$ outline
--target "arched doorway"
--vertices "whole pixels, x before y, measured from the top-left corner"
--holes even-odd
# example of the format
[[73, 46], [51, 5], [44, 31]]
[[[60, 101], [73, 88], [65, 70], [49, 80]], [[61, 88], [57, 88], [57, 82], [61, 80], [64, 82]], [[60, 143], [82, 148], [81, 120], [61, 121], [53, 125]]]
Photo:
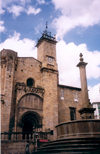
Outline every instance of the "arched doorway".
[[42, 123], [43, 107], [43, 99], [39, 96], [35, 94], [31, 93], [28, 93], [24, 95], [19, 99], [17, 106], [16, 115], [16, 123], [17, 121], [16, 125], [17, 129], [20, 133], [21, 130], [23, 133], [27, 131], [32, 132], [33, 129], [35, 128], [39, 128]]
[[29, 134], [31, 134], [31, 138], [33, 133], [36, 129], [37, 129], [43, 126], [41, 125], [42, 123], [40, 115], [38, 113], [31, 111], [28, 112], [24, 113], [24, 115], [22, 117], [22, 127], [23, 139], [27, 138], [28, 139], [29, 138]]

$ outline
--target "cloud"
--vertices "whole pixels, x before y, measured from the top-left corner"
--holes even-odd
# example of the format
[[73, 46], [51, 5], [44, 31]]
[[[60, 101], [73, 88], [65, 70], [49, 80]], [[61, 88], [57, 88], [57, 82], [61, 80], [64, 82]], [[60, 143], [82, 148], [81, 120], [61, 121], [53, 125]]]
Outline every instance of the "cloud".
[[4, 23], [5, 22], [1, 20], [0, 23], [0, 32], [4, 32], [5, 30]]
[[[28, 15], [32, 14], [37, 15], [39, 12], [40, 14], [41, 9], [40, 8], [36, 8], [28, 4], [32, 3], [31, 2], [31, 0], [18, 0], [20, 1], [16, 0], [8, 0], [10, 1], [7, 0], [3, 2], [2, 3], [0, 10], [0, 11], [2, 15], [5, 11], [6, 10], [10, 13], [15, 17], [19, 17], [17, 16], [21, 15], [22, 12], [26, 13]], [[40, 2], [43, 3], [43, 1]]]
[[56, 18], [54, 19], [53, 24], [57, 30], [57, 36], [61, 38], [69, 31], [74, 28], [78, 26], [85, 27], [94, 26], [92, 25], [99, 24], [100, 22], [100, 0], [86, 0], [82, 1], [78, 0], [52, 0], [52, 2], [54, 5], [56, 10], [59, 10], [61, 14]]
[[79, 55], [82, 51], [84, 59], [85, 62], [88, 62], [88, 64], [86, 68], [87, 72], [87, 77], [88, 79], [92, 78], [96, 79], [100, 78], [100, 51], [88, 51], [86, 44], [83, 44], [77, 45], [73, 43], [74, 42], [66, 44], [65, 41], [62, 40], [61, 39], [57, 45], [57, 57], [58, 65], [60, 73], [60, 82], [71, 86], [71, 85], [75, 86], [79, 86], [79, 70], [80, 69], [76, 68], [77, 63], [78, 65], [79, 59]]
[[20, 37], [20, 33], [14, 32], [14, 35], [13, 36], [9, 36], [9, 38], [4, 41], [5, 42], [0, 43], [0, 50], [4, 49], [2, 48], [9, 49], [13, 50], [17, 52], [18, 52], [18, 56], [23, 57], [33, 57], [33, 55], [36, 59], [37, 55], [35, 45], [35, 41], [31, 40], [32, 39], [25, 38], [21, 40]]
[[14, 18], [15, 17], [19, 16], [22, 12], [26, 13], [28, 15], [32, 14], [37, 15], [39, 12], [40, 14], [41, 9], [39, 8], [35, 9], [34, 7], [30, 6], [27, 8], [26, 8], [22, 6], [16, 5], [12, 5], [12, 6], [7, 8], [8, 12], [13, 14]]
[[13, 6], [7, 8], [9, 13], [11, 13], [16, 17], [20, 15], [22, 11], [23, 13], [24, 9], [22, 6], [15, 5], [11, 5]]
[[[60, 84], [72, 86], [76, 87], [80, 87], [80, 81], [79, 68], [76, 67], [79, 61], [79, 55], [81, 51], [83, 53], [84, 61], [87, 62], [88, 62], [88, 64], [86, 68], [87, 75], [87, 79], [91, 79], [91, 78], [95, 79], [95, 80], [100, 78], [100, 51], [88, 51], [86, 44], [84, 44], [76, 45], [76, 44], [72, 42], [67, 44], [66, 43], [64, 40], [60, 40], [57, 44], [57, 60], [59, 72], [59, 80]], [[21, 39], [20, 38], [20, 33], [15, 32], [13, 36], [8, 36], [10, 37], [0, 44], [0, 50], [4, 49], [2, 48], [11, 49], [18, 52], [18, 56], [27, 57], [33, 57], [33, 55], [36, 59], [37, 55], [37, 50], [35, 47], [35, 41], [32, 40], [27, 38]], [[98, 90], [100, 86], [100, 84], [98, 84], [92, 87], [89, 84], [89, 88], [90, 98], [91, 102], [98, 100], [100, 101], [99, 96]], [[95, 100], [94, 98], [95, 96]]]
[[[76, 45], [76, 44], [72, 42], [67, 44], [66, 43], [64, 40], [60, 40], [57, 45], [57, 58], [59, 73], [59, 80], [60, 84], [72, 86], [77, 87], [81, 87], [80, 84], [80, 77], [79, 68], [76, 67], [79, 61], [79, 55], [82, 51], [83, 55], [83, 57], [85, 62], [88, 62], [88, 66], [87, 64], [86, 69], [87, 79], [91, 79], [96, 80], [100, 79], [100, 51], [88, 51], [86, 44], [84, 44]], [[100, 83], [96, 85], [95, 84], [92, 88], [89, 84], [89, 91], [90, 101], [92, 102], [96, 101], [100, 101]]]
[[4, 14], [5, 10], [3, 9], [2, 8], [2, 0], [0, 0], [0, 14]]
[[2, 8], [7, 8], [7, 7], [15, 4], [19, 5], [20, 3], [21, 6], [25, 6], [26, 4], [30, 4], [31, 2], [31, 0], [6, 0], [2, 1]]
[[92, 102], [100, 102], [100, 83], [92, 87], [89, 87], [89, 97], [91, 98]]
[[40, 13], [41, 9], [39, 8], [35, 9], [34, 7], [30, 6], [29, 6], [27, 10], [26, 9], [26, 13], [29, 15], [32, 14], [36, 15], [36, 14]]
[[0, 9], [0, 14], [4, 14], [5, 12], [5, 10], [1, 8]]
[[45, 4], [45, 0], [37, 0], [38, 4], [41, 4], [39, 5], [44, 4]]

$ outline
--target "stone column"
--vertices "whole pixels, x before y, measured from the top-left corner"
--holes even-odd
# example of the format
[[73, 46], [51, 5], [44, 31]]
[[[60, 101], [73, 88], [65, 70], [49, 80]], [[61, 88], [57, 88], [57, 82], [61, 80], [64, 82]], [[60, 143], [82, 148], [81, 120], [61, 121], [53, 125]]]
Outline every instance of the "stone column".
[[87, 85], [86, 70], [85, 68], [86, 66], [88, 64], [83, 61], [83, 56], [81, 52], [80, 54], [80, 61], [77, 66], [78, 68], [79, 66], [80, 74], [81, 85], [82, 97], [82, 107], [79, 111], [82, 119], [90, 119], [94, 117], [94, 110], [96, 109], [93, 109], [89, 101], [88, 92]]
[[80, 61], [77, 66], [78, 68], [79, 66], [80, 72], [80, 77], [81, 83], [82, 97], [82, 104], [83, 102], [82, 106], [84, 107], [88, 107], [89, 105], [88, 93], [87, 84], [86, 73], [86, 69], [85, 68], [87, 64], [87, 63], [84, 62], [82, 56], [83, 56], [81, 52], [80, 54]]

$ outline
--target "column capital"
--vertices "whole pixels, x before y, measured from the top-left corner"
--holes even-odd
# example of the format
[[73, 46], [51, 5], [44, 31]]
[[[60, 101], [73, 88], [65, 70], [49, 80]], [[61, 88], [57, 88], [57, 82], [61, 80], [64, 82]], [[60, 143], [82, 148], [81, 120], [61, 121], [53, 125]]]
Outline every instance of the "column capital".
[[77, 67], [82, 67], [80, 66], [85, 67], [88, 63], [83, 62], [79, 62], [77, 65]]

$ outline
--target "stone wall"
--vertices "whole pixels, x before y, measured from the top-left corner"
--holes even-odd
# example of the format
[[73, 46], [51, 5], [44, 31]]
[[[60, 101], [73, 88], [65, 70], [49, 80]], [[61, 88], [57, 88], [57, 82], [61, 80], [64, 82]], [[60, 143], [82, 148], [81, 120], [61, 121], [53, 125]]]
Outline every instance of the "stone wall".
[[60, 85], [59, 86], [59, 91], [58, 89], [59, 93], [58, 95], [59, 101], [59, 108], [58, 112], [59, 118], [59, 123], [66, 122], [71, 120], [70, 117], [70, 107], [72, 107], [76, 109], [76, 119], [80, 119], [80, 115], [78, 111], [81, 107], [82, 100], [81, 97], [81, 89], [79, 88], [71, 87]]
[[18, 142], [8, 141], [4, 141], [3, 143], [2, 141], [1, 148], [1, 153], [4, 154], [25, 154], [25, 149], [27, 142], [23, 141], [24, 142], [16, 141]]
[[[19, 57], [18, 60], [17, 71], [15, 73], [15, 80], [16, 84], [18, 82], [27, 84], [26, 83], [27, 79], [31, 77], [32, 78], [34, 79], [35, 83], [34, 87], [35, 86], [36, 87], [41, 86], [41, 74], [40, 70], [41, 66], [41, 62], [40, 62], [37, 60], [31, 57]], [[19, 97], [21, 97], [20, 95]]]
[[45, 70], [42, 72], [43, 76], [43, 86], [45, 90], [44, 100], [43, 105], [43, 123], [44, 129], [49, 129], [54, 130], [56, 125], [58, 124], [58, 101], [57, 86], [57, 72], [54, 72], [49, 70]]
[[1, 83], [1, 97], [2, 95], [1, 104], [1, 131], [9, 131], [10, 129], [10, 124], [11, 122], [13, 126], [13, 121], [14, 107], [13, 109], [14, 101], [14, 83], [15, 72], [17, 64], [17, 53], [11, 50], [7, 50], [3, 49], [0, 54], [1, 58], [1, 81], [0, 79]]
[[[18, 123], [18, 116], [20, 116], [17, 111], [18, 104], [22, 97], [30, 94], [41, 98], [42, 100], [42, 108], [43, 108], [40, 112], [40, 107], [32, 107], [32, 103], [31, 99], [27, 100], [28, 102], [27, 104], [24, 100], [24, 102], [22, 105], [22, 111], [20, 105], [21, 115], [28, 111], [34, 111], [40, 114], [43, 119], [43, 130], [47, 130], [49, 129], [54, 130], [56, 125], [58, 124], [58, 91], [57, 87], [58, 83], [58, 72], [54, 69], [54, 65], [52, 68], [52, 65], [48, 66], [47, 66], [46, 70], [42, 67], [42, 63], [39, 61], [33, 58], [23, 57], [17, 57], [16, 53], [13, 50], [11, 54], [16, 55], [16, 60], [15, 62], [13, 57], [13, 63], [9, 59], [9, 65], [5, 66], [6, 65], [2, 64], [2, 81], [0, 82], [5, 83], [2, 86], [2, 94], [6, 94], [6, 98], [5, 96], [4, 100], [6, 103], [2, 104], [2, 132], [6, 131], [7, 133], [9, 130], [10, 124], [10, 120], [14, 121], [12, 126], [11, 124], [12, 130], [13, 131], [17, 131], [16, 127]], [[34, 82], [34, 86], [32, 87], [28, 87], [27, 84], [27, 79], [29, 78], [33, 78]], [[8, 54], [9, 50], [3, 50], [3, 54]], [[10, 98], [10, 102], [9, 107], [7, 105], [7, 100], [8, 102]], [[5, 84], [5, 86], [6, 86], [5, 91], [3, 91], [3, 88]], [[4, 124], [3, 122], [6, 118], [6, 122]], [[7, 70], [8, 66], [11, 70]], [[23, 107], [24, 103], [26, 105]], [[11, 63], [12, 67], [10, 67]], [[52, 46], [52, 44], [49, 45]], [[54, 48], [55, 50], [55, 45]]]

